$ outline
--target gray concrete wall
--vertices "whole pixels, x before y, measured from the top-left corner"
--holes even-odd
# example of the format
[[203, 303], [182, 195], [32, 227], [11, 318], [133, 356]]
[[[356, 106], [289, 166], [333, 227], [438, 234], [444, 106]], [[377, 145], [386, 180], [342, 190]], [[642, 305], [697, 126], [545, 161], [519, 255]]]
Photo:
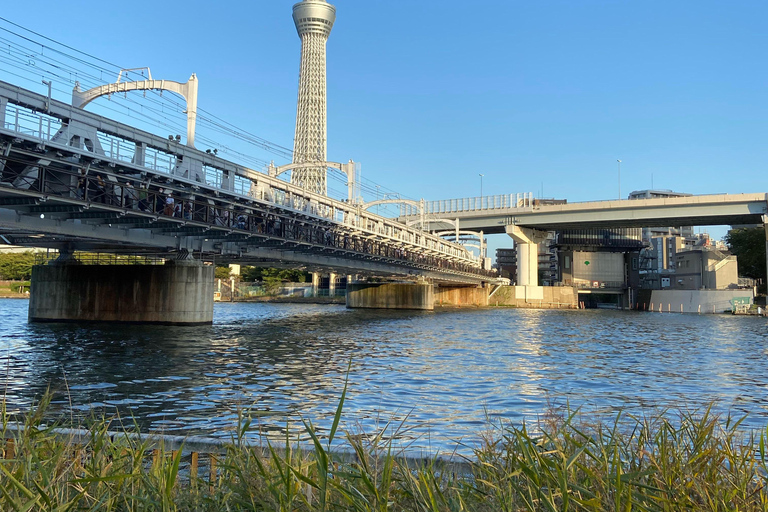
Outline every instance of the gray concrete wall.
[[103, 322], [177, 324], [212, 324], [213, 309], [214, 267], [197, 261], [171, 261], [163, 265], [85, 265], [75, 262], [35, 266], [32, 273], [29, 312], [29, 321], [68, 322]]
[[490, 292], [490, 288], [474, 287], [446, 287], [440, 286], [435, 289], [435, 306], [463, 307], [481, 307], [488, 306], [488, 296]]
[[347, 285], [347, 308], [401, 309], [434, 310], [435, 298], [433, 284], [383, 283], [352, 283]]
[[525, 308], [546, 309], [576, 309], [578, 306], [578, 294], [575, 288], [566, 286], [560, 287], [547, 287], [503, 286], [489, 298], [489, 306], [505, 306]]
[[653, 290], [647, 302], [638, 303], [638, 309], [642, 310], [678, 313], [698, 313], [707, 314], [720, 313], [731, 310], [731, 300], [735, 298], [748, 297], [754, 301], [753, 290]]

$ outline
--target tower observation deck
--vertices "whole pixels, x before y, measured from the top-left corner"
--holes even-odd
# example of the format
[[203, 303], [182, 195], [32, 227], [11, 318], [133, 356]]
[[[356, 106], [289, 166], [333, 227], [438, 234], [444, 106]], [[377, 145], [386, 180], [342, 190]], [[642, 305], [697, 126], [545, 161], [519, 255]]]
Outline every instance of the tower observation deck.
[[293, 170], [291, 179], [292, 183], [314, 193], [327, 195], [326, 159], [327, 153], [327, 114], [326, 91], [326, 43], [334, 23], [336, 14], [335, 7], [323, 0], [304, 0], [293, 6], [293, 17], [302, 45], [295, 134], [293, 164], [312, 164], [317, 162], [317, 167], [303, 165], [300, 169]]

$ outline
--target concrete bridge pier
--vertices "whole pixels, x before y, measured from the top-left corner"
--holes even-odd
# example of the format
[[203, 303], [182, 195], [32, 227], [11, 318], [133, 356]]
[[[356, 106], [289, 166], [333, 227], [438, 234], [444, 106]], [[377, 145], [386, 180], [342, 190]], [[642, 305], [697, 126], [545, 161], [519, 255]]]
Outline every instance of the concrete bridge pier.
[[86, 264], [65, 256], [47, 265], [37, 265], [33, 267], [29, 308], [29, 322], [102, 322], [177, 325], [203, 325], [212, 323], [213, 309], [214, 267], [192, 259], [167, 261], [164, 265], [94, 265]]
[[347, 288], [346, 300], [347, 308], [354, 309], [360, 308], [379, 309], [400, 309], [423, 310], [434, 310], [435, 300], [434, 285], [430, 283], [380, 283], [358, 282], [356, 283], [348, 283]]
[[508, 235], [514, 239], [517, 250], [517, 269], [516, 284], [520, 286], [538, 286], [538, 244], [546, 239], [547, 233], [543, 231], [527, 228], [523, 228], [513, 225], [507, 225], [505, 229]]
[[490, 288], [487, 284], [482, 286], [439, 286], [435, 288], [435, 306], [460, 307], [487, 307], [489, 303]]

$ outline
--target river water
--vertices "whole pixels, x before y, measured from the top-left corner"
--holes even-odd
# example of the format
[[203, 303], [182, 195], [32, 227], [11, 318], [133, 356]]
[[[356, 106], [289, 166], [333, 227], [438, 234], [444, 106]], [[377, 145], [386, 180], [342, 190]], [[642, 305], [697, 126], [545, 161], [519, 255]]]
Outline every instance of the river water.
[[201, 327], [27, 324], [27, 300], [0, 300], [0, 363], [8, 410], [13, 413], [25, 411], [49, 388], [55, 395], [49, 415], [77, 422], [94, 414], [118, 415], [144, 429], [173, 434], [200, 434], [230, 438], [241, 416], [253, 416], [251, 436], [260, 431], [278, 435], [289, 425], [298, 426], [301, 416], [312, 421], [321, 432], [331, 425], [349, 367], [349, 388], [342, 424], [345, 429], [373, 434], [390, 422], [406, 426], [398, 435], [412, 450], [451, 451], [459, 443], [474, 444], [490, 423], [534, 421], [553, 407], [581, 407], [585, 414], [599, 416], [622, 410], [637, 414], [667, 408], [701, 408], [714, 401], [716, 411], [749, 414], [745, 426], [757, 428], [768, 425], [768, 322], [754, 317], [644, 313], [597, 310], [567, 311], [504, 309], [443, 310], [434, 312], [349, 310], [341, 306], [239, 303], [215, 304], [213, 326]]

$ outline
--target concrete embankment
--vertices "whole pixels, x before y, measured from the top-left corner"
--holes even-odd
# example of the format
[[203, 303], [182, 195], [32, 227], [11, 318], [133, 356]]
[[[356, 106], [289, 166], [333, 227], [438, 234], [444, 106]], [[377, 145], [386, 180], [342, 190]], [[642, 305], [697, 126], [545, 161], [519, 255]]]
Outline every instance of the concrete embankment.
[[751, 304], [754, 300], [753, 290], [745, 289], [732, 290], [642, 290], [638, 295], [637, 309], [643, 311], [653, 311], [657, 312], [714, 314], [733, 311], [734, 304]]
[[[346, 304], [346, 298], [342, 296], [327, 297], [329, 296], [310, 297], [276, 296], [262, 296], [258, 297], [250, 297], [236, 298], [234, 302], [248, 302], [271, 303], [300, 304]], [[225, 300], [220, 302], [229, 302]]]
[[540, 309], [578, 309], [578, 291], [572, 287], [514, 286], [502, 286], [489, 297], [488, 306]]
[[29, 282], [19, 281], [8, 281], [0, 280], [0, 298], [8, 298], [25, 299], [29, 298], [29, 293], [23, 290], [28, 290]]

